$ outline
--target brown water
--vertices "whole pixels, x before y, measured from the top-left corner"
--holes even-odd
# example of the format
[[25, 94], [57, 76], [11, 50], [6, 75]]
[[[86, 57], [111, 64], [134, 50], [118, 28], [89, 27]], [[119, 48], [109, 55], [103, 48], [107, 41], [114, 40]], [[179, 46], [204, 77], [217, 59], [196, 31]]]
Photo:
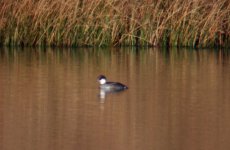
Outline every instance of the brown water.
[[[13, 50], [7, 49], [0, 49], [0, 150], [7, 150], [230, 150], [230, 53], [225, 51], [205, 50], [196, 51], [192, 50], [175, 50], [165, 51], [154, 49], [139, 50], [129, 49], [101, 49], [97, 50], [87, 49], [77, 49], [73, 50], [67, 49], [49, 49], [45, 51], [34, 49]], [[128, 90], [123, 92], [101, 96], [96, 79], [99, 74], [105, 74], [111, 81], [119, 81], [129, 86]]]

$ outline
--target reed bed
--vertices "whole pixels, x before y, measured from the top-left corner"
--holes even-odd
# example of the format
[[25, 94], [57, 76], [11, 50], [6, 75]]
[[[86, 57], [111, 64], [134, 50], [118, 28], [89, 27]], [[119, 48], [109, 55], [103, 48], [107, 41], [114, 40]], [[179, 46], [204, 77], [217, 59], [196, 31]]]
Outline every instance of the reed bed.
[[203, 47], [215, 46], [226, 47], [230, 47], [230, 1], [228, 0], [157, 0], [101, 0], [0, 0], [0, 44], [11, 46], [112, 46], [123, 45], [150, 46], [180, 46]]

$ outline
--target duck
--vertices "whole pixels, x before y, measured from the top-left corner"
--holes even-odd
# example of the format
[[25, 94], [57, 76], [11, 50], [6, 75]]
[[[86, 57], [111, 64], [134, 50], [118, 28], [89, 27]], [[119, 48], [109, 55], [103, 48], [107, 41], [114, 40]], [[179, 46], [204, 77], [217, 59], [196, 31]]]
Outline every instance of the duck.
[[128, 86], [125, 85], [121, 83], [117, 82], [108, 82], [106, 76], [102, 75], [99, 75], [97, 79], [100, 85], [100, 89], [106, 91], [122, 91], [128, 89]]

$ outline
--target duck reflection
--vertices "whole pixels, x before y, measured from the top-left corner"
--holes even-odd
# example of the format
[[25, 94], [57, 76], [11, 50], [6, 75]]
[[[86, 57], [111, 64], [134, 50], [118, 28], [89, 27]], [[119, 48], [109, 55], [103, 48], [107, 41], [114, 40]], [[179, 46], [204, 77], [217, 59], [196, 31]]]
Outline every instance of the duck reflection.
[[104, 89], [100, 89], [99, 93], [100, 103], [105, 103], [106, 97], [107, 95], [111, 94], [115, 94], [123, 92], [125, 90], [112, 90]]

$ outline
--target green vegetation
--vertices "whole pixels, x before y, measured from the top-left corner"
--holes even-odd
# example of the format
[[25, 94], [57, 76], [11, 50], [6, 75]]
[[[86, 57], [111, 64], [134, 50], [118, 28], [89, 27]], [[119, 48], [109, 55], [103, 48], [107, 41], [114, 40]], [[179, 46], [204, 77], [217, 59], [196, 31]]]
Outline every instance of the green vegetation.
[[230, 0], [218, 0], [214, 1], [208, 0], [135, 0], [46, 0], [0, 0], [0, 44], [10, 46], [91, 46], [104, 46], [129, 45], [152, 46], [176, 46], [205, 47], [230, 47]]

